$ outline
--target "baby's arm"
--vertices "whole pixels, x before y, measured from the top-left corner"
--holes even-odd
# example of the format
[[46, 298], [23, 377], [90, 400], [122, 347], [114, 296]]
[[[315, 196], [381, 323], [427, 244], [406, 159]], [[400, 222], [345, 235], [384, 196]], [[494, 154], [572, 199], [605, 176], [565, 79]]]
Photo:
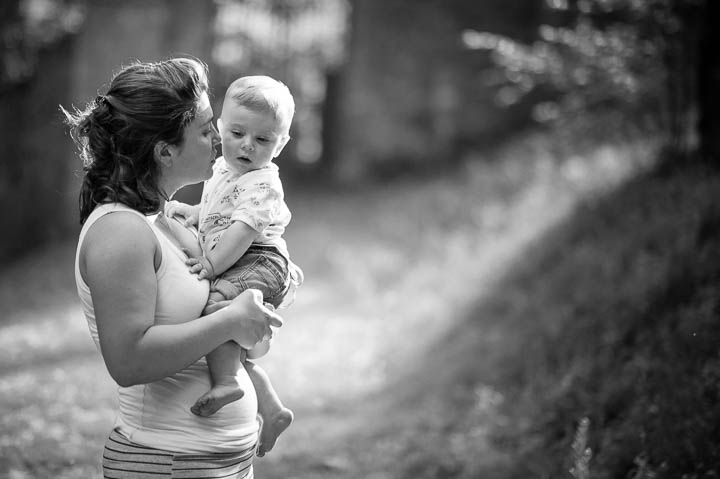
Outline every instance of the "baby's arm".
[[[196, 235], [188, 227], [188, 221], [182, 221], [181, 218], [166, 213], [165, 216], [158, 219], [161, 221], [169, 228], [173, 235], [187, 255], [191, 257], [197, 257], [202, 255], [202, 251]], [[173, 212], [175, 210], [169, 210], [166, 208], [165, 212], [169, 211]], [[191, 205], [185, 205], [189, 207]]]
[[199, 221], [200, 205], [190, 205], [177, 201], [173, 200], [167, 202], [164, 209], [165, 215], [170, 218], [176, 216], [180, 216], [184, 217], [184, 222], [185, 226], [197, 226]]
[[213, 278], [223, 273], [239, 260], [258, 236], [258, 232], [242, 221], [234, 221], [224, 232], [215, 247], [206, 253], [205, 256], [188, 260], [187, 264], [191, 265], [190, 271], [198, 274], [198, 279], [209, 278]]

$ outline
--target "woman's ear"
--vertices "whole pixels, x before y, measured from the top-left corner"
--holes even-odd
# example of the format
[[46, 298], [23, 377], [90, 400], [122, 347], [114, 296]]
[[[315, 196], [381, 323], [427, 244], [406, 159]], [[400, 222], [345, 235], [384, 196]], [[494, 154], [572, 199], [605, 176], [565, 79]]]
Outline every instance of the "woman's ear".
[[173, 153], [170, 145], [163, 141], [158, 141], [155, 145], [154, 150], [154, 154], [155, 160], [163, 166], [168, 167], [172, 167], [173, 163]]

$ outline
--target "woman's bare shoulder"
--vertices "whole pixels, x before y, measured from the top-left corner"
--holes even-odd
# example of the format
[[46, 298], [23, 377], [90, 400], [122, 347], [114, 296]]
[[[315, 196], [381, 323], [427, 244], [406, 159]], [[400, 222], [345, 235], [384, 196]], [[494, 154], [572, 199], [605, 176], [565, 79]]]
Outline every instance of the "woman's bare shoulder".
[[141, 241], [154, 238], [154, 234], [147, 220], [133, 212], [121, 210], [106, 214], [96, 220], [90, 227], [87, 233], [87, 237], [102, 237], [104, 241], [111, 241], [124, 240], [130, 238]]
[[139, 256], [150, 255], [155, 256], [159, 246], [157, 238], [146, 220], [133, 212], [125, 211], [117, 211], [105, 215], [95, 221], [88, 229], [80, 251], [80, 256], [84, 263], [89, 257], [100, 258], [105, 262], [114, 261], [124, 261], [128, 259], [135, 259]]

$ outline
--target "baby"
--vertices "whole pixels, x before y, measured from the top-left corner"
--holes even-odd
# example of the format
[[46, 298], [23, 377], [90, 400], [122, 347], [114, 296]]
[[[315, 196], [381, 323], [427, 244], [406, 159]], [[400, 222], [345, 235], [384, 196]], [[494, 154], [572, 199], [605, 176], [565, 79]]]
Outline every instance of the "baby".
[[[199, 243], [183, 244], [190, 257], [187, 263], [200, 279], [207, 278], [214, 280], [206, 311], [219, 301], [233, 298], [243, 290], [251, 288], [261, 290], [265, 302], [275, 307], [285, 306], [294, 295], [294, 288], [302, 283], [302, 271], [291, 262], [286, 244], [282, 236], [291, 218], [291, 214], [284, 200], [284, 194], [278, 168], [273, 162], [287, 144], [295, 106], [293, 97], [285, 84], [266, 76], [247, 76], [235, 80], [226, 92], [218, 127], [221, 136], [223, 156], [217, 159], [213, 167], [213, 176], [205, 183], [200, 204], [190, 205], [174, 201], [168, 202], [165, 209], [166, 217], [183, 216], [185, 226], [197, 224]], [[236, 343], [227, 342], [206, 356], [213, 387], [190, 408], [198, 416], [209, 416], [225, 405], [242, 397], [245, 393], [236, 382], [236, 373], [241, 360], [244, 364], [258, 394], [258, 409], [262, 422], [258, 455], [262, 456], [273, 447], [277, 438], [293, 421], [293, 413], [283, 405], [264, 371], [247, 359], [258, 358], [267, 352], [270, 343], [266, 341], [248, 351], [243, 351]]]

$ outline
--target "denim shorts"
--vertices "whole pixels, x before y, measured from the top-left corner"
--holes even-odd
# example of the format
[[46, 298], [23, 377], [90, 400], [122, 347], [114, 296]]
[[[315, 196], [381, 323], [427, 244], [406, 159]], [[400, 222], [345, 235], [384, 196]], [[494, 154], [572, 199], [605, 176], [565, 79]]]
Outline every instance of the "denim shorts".
[[289, 290], [291, 281], [288, 260], [273, 246], [252, 244], [241, 258], [232, 266], [217, 278], [230, 282], [236, 286], [241, 292], [248, 289], [257, 289], [262, 292], [264, 302], [272, 304], [275, 308], [279, 307]]

